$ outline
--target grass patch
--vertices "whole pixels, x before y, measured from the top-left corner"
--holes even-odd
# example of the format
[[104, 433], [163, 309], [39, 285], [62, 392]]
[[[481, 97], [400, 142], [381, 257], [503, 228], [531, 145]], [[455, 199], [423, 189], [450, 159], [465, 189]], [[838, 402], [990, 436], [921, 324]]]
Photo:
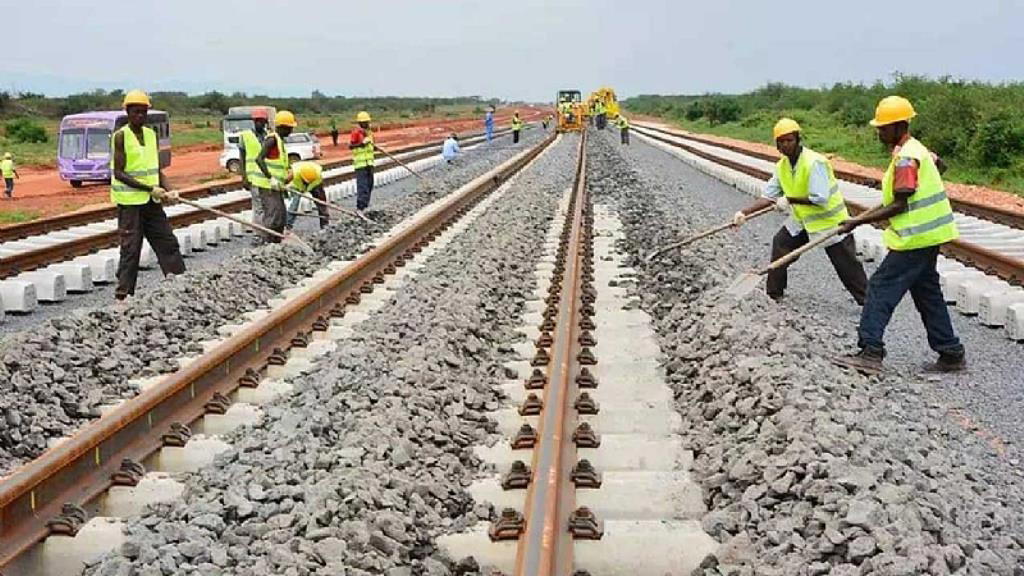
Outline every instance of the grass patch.
[[13, 224], [26, 222], [38, 219], [42, 213], [34, 210], [13, 210], [9, 211], [0, 211], [0, 225]]

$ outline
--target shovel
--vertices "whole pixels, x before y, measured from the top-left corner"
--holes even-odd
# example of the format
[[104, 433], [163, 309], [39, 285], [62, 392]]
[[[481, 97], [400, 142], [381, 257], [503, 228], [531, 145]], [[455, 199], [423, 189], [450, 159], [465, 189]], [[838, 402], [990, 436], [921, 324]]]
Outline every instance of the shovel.
[[191, 200], [179, 197], [176, 201], [230, 220], [235, 222], [243, 226], [281, 239], [283, 243], [290, 244], [295, 244], [312, 253], [315, 249], [295, 234], [283, 234], [257, 224], [235, 216], [215, 208], [204, 206]]
[[764, 268], [743, 274], [736, 278], [726, 290], [726, 294], [739, 298], [745, 297], [758, 286], [762, 277], [772, 271], [788, 265], [805, 253], [821, 245], [841, 233], [838, 227], [829, 232], [772, 262]]
[[374, 148], [378, 151], [382, 153], [394, 162], [407, 170], [422, 181], [426, 182], [425, 176], [414, 170], [409, 166], [385, 150], [374, 144]]
[[299, 191], [293, 188], [289, 188], [288, 192], [307, 199], [317, 204], [322, 205], [328, 208], [339, 212], [354, 218], [360, 219], [372, 224], [378, 224], [366, 216], [356, 211], [352, 211], [329, 202], [321, 200], [311, 195]]
[[[735, 226], [731, 220], [730, 221], [690, 236], [682, 240], [665, 246], [652, 252], [647, 256], [646, 261], [648, 263], [652, 262], [662, 255], [670, 251], [690, 244], [701, 239], [712, 235]], [[771, 205], [754, 212], [746, 217], [749, 220], [773, 211], [775, 206]]]

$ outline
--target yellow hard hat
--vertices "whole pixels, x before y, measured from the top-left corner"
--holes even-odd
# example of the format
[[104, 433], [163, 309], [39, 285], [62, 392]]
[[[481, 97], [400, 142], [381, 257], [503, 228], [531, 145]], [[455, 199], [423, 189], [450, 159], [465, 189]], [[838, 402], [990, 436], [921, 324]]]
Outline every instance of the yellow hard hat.
[[313, 181], [320, 177], [321, 173], [318, 166], [312, 162], [308, 162], [300, 165], [298, 171], [299, 178], [308, 183]]
[[9, 152], [5, 152], [7, 153], [4, 153], [4, 158], [7, 159], [12, 159], [13, 155]]
[[773, 138], [777, 139], [781, 136], [792, 133], [801, 131], [801, 128], [797, 122], [790, 118], [781, 118], [775, 125], [773, 129]]
[[365, 111], [360, 111], [356, 116], [356, 122], [371, 122], [371, 117], [369, 113]]
[[916, 116], [916, 112], [908, 99], [898, 96], [888, 96], [880, 101], [876, 108], [874, 119], [870, 121], [870, 125], [877, 127], [891, 124], [903, 121], [908, 121]]
[[123, 102], [123, 109], [130, 105], [143, 105], [147, 107], [151, 107], [151, 102], [149, 97], [143, 90], [131, 90], [125, 94]]
[[287, 110], [283, 110], [276, 113], [274, 120], [274, 124], [277, 126], [284, 126], [297, 127], [297, 122], [293, 113]]

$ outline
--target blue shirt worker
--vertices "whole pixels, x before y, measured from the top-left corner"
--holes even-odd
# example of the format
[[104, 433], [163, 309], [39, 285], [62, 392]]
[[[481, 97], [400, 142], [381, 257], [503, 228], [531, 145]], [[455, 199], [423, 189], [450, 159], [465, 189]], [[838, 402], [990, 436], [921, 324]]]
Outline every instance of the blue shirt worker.
[[[790, 215], [773, 239], [771, 260], [774, 261], [810, 242], [811, 238], [832, 232], [849, 217], [844, 199], [828, 159], [824, 156], [802, 145], [800, 126], [793, 119], [783, 118], [778, 121], [773, 130], [777, 148], [782, 155], [761, 199], [749, 207], [736, 213], [733, 221], [735, 226], [743, 225], [748, 215], [773, 204], [781, 211]], [[843, 285], [858, 304], [864, 305], [867, 288], [867, 277], [862, 265], [856, 256], [856, 244], [851, 234], [843, 233], [830, 240], [825, 250]], [[787, 268], [783, 267], [768, 273], [766, 288], [768, 296], [776, 301], [782, 300], [788, 281]]]
[[444, 141], [442, 149], [442, 156], [447, 163], [451, 163], [458, 155], [461, 151], [458, 142], [457, 136], [455, 133], [451, 133], [448, 138]]
[[493, 106], [490, 106], [485, 115], [485, 119], [484, 123], [485, 125], [486, 139], [489, 143], [493, 139], [494, 119], [494, 112], [495, 110]]

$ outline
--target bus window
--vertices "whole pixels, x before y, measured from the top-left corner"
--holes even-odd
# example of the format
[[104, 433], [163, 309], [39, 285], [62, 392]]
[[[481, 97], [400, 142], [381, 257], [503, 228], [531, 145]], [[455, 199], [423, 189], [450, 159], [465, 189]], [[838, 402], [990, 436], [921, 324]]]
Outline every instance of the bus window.
[[87, 136], [87, 144], [86, 157], [92, 159], [100, 159], [107, 158], [110, 154], [111, 133], [109, 130], [94, 128], [89, 128]]
[[70, 159], [78, 159], [83, 157], [84, 129], [66, 129], [61, 132], [59, 148], [59, 153], [60, 157]]

